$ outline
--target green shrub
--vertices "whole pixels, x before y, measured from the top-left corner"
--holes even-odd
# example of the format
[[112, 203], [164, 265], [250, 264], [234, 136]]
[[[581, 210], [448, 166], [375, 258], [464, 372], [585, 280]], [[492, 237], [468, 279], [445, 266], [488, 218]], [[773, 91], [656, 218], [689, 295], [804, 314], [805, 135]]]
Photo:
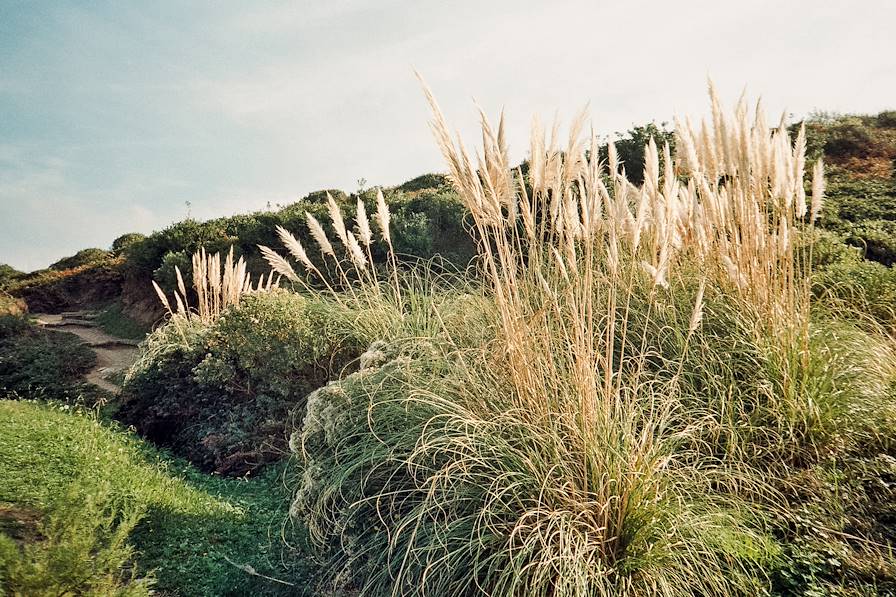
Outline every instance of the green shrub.
[[396, 187], [396, 191], [405, 192], [407, 193], [412, 192], [426, 190], [446, 190], [450, 191], [450, 182], [445, 175], [432, 173], [420, 175]]
[[120, 416], [146, 436], [203, 467], [230, 474], [242, 474], [284, 456], [291, 412], [304, 404], [305, 395], [328, 380], [359, 352], [350, 341], [337, 333], [333, 306], [284, 291], [244, 295], [240, 305], [225, 312], [216, 322], [208, 326], [195, 321], [188, 323], [178, 317], [150, 335], [142, 349], [143, 355], [129, 375]]
[[93, 265], [101, 263], [105, 261], [111, 256], [110, 252], [96, 248], [89, 248], [78, 251], [75, 255], [60, 260], [50, 265], [48, 269], [58, 271], [65, 270], [88, 265]]
[[[189, 257], [202, 246], [210, 253], [228, 250], [233, 245], [237, 256], [245, 257], [250, 272], [255, 276], [268, 273], [270, 268], [258, 252], [257, 245], [272, 246], [279, 244], [275, 227], [282, 226], [294, 234], [307, 246], [315, 245], [304, 222], [306, 210], [322, 221], [328, 222], [326, 200], [327, 192], [333, 196], [351, 226], [358, 198], [367, 203], [368, 211], [373, 207], [376, 190], [349, 195], [336, 190], [314, 192], [297, 202], [273, 211], [244, 214], [202, 222], [194, 220], [184, 220], [128, 246], [122, 253], [125, 257], [124, 270], [129, 277], [144, 280], [154, 279], [170, 292], [175, 288], [174, 265], [180, 267], [185, 276], [189, 277]], [[399, 253], [411, 257], [406, 261], [411, 264], [419, 257], [428, 259], [438, 255], [460, 269], [465, 268], [475, 252], [473, 240], [464, 225], [465, 211], [454, 192], [444, 186], [444, 176], [426, 175], [407, 183], [408, 187], [385, 190], [386, 200], [392, 207], [395, 229], [393, 239]], [[382, 256], [385, 251], [383, 244], [376, 241], [373, 248], [374, 256]], [[310, 258], [320, 265], [322, 260], [318, 252], [310, 251]]]
[[29, 328], [28, 322], [22, 316], [8, 315], [4, 315], [0, 317], [0, 341], [25, 335]]
[[896, 110], [887, 110], [889, 111], [884, 111], [878, 114], [876, 120], [877, 126], [884, 128], [896, 128]]
[[50, 395], [56, 398], [79, 399], [93, 391], [83, 383], [81, 377], [96, 364], [96, 355], [73, 334], [62, 332], [35, 329], [19, 318], [3, 316], [0, 320], [0, 395], [14, 394], [23, 397]]
[[842, 236], [821, 230], [815, 234], [811, 252], [813, 287], [813, 293], [821, 302], [834, 310], [839, 317], [859, 322], [870, 319], [891, 328], [896, 322], [896, 270], [877, 262], [864, 259], [862, 250], [845, 243]]
[[151, 578], [138, 578], [133, 564], [134, 550], [127, 540], [144, 514], [140, 504], [114, 497], [109, 487], [86, 488], [74, 483], [62, 493], [53, 497], [44, 521], [36, 527], [38, 538], [25, 542], [21, 547], [10, 537], [0, 534], [0, 587], [13, 595], [33, 596], [84, 595], [135, 597], [151, 594]]
[[129, 233], [117, 237], [113, 242], [110, 249], [113, 255], [119, 256], [125, 253], [131, 247], [143, 242], [147, 238], [144, 234], [138, 233]]
[[153, 273], [152, 278], [164, 289], [172, 291], [178, 288], [178, 284], [176, 274], [176, 268], [181, 271], [184, 281], [187, 287], [192, 287], [193, 283], [192, 274], [192, 254], [185, 251], [169, 251], [162, 256], [161, 264]]
[[325, 189], [316, 191], [310, 193], [301, 199], [301, 203], [324, 205], [327, 201], [327, 194], [331, 195], [338, 203], [343, 203], [348, 199], [348, 195], [344, 191], [337, 189]]

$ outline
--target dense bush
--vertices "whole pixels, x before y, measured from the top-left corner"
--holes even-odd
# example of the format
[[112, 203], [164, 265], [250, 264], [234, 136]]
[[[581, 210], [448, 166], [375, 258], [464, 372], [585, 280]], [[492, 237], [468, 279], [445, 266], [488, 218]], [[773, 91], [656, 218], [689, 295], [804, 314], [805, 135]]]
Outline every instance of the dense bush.
[[0, 264], [0, 288], [3, 288], [7, 283], [25, 275], [24, 273], [6, 264]]
[[882, 112], [877, 115], [877, 126], [884, 128], [896, 128], [896, 110], [891, 110]]
[[64, 258], [51, 264], [48, 269], [59, 271], [70, 269], [78, 267], [102, 263], [110, 258], [110, 252], [96, 248], [89, 248], [78, 251], [75, 255]]
[[227, 311], [211, 325], [177, 318], [148, 336], [141, 358], [129, 375], [119, 416], [147, 437], [204, 468], [228, 474], [241, 474], [283, 457], [293, 410], [303, 405], [307, 394], [336, 374], [359, 350], [338, 332], [332, 306], [283, 291], [246, 295], [239, 306]]
[[96, 354], [82, 343], [78, 337], [68, 333], [35, 329], [19, 317], [6, 316], [0, 318], [0, 395], [16, 395], [24, 397], [35, 397], [50, 396], [57, 399], [78, 399], [91, 392], [81, 381], [81, 376], [96, 364]]
[[[244, 256], [253, 275], [269, 272], [269, 267], [258, 254], [257, 245], [273, 246], [278, 243], [275, 227], [282, 226], [292, 232], [306, 244], [313, 244], [305, 223], [306, 210], [322, 221], [327, 221], [326, 195], [329, 191], [349, 219], [359, 198], [373, 210], [376, 191], [364, 191], [359, 194], [347, 195], [340, 190], [314, 192], [297, 202], [277, 210], [244, 214], [201, 222], [194, 220], [184, 220], [129, 245], [123, 252], [126, 258], [123, 268], [130, 277], [153, 279], [169, 291], [175, 288], [174, 265], [178, 266], [184, 274], [189, 274], [189, 256], [203, 246], [209, 252], [227, 251], [233, 245], [237, 257]], [[428, 258], [438, 254], [462, 269], [475, 252], [473, 242], [463, 224], [464, 210], [453, 191], [446, 188], [444, 176], [424, 175], [396, 188], [383, 190], [393, 212], [395, 228], [393, 238], [397, 251], [403, 255]], [[382, 255], [383, 247], [376, 247], [376, 255]], [[313, 260], [319, 260], [319, 255], [312, 254]]]
[[117, 256], [126, 251], [129, 247], [145, 240], [146, 236], [140, 233], [129, 233], [117, 237], [113, 242], [110, 249], [113, 254]]
[[431, 173], [421, 175], [410, 180], [396, 187], [396, 190], [402, 192], [412, 192], [433, 189], [451, 191], [451, 187], [450, 183], [445, 175]]

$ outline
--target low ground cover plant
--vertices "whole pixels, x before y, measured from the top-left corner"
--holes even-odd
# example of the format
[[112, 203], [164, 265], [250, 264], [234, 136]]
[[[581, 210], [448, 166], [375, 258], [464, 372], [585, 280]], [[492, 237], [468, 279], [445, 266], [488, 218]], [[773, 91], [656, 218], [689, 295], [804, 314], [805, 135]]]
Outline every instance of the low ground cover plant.
[[[166, 594], [209, 597], [221, 595], [302, 595], [312, 572], [301, 559], [302, 530], [283, 526], [289, 498], [278, 481], [278, 471], [272, 469], [265, 478], [251, 481], [231, 481], [204, 475], [182, 461], [171, 459], [118, 426], [101, 423], [94, 414], [64, 405], [21, 401], [0, 401], [0, 589], [11, 595], [146, 595], [152, 590]], [[288, 537], [291, 548], [282, 543]], [[257, 574], [246, 573], [246, 566]]]
[[93, 394], [93, 390], [81, 382], [81, 376], [96, 364], [96, 354], [82, 343], [78, 337], [70, 333], [36, 329], [23, 316], [0, 316], [0, 396], [40, 397], [46, 395], [54, 398], [78, 401]]

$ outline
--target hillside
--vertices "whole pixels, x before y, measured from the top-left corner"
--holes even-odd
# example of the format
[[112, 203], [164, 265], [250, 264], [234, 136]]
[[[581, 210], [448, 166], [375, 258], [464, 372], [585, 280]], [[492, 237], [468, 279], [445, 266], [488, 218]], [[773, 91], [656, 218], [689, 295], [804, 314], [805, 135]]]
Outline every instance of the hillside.
[[401, 595], [690, 596], [882, 596], [896, 593], [896, 115], [812, 117], [784, 131], [735, 117], [702, 133], [682, 131], [678, 137], [653, 124], [631, 129], [613, 146], [586, 139], [563, 151], [534, 129], [532, 160], [511, 169], [496, 128], [484, 124], [481, 168], [466, 163], [434, 104], [434, 127], [452, 175], [426, 174], [396, 187], [349, 193], [321, 190], [277, 209], [200, 222], [188, 219], [146, 236], [126, 233], [107, 249], [85, 249], [38, 272], [0, 271], [0, 587], [15, 595]]

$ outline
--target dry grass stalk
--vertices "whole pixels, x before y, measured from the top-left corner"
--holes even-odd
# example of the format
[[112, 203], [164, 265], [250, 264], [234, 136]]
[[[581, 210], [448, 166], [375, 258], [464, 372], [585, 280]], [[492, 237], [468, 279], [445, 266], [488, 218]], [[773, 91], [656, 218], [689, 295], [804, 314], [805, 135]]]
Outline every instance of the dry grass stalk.
[[[242, 295], [251, 292], [265, 292], [279, 285], [279, 277], [275, 279], [272, 271], [267, 277], [261, 275], [253, 287], [251, 274], [246, 271], [246, 263], [242, 257], [235, 261], [232, 246], [222, 263], [222, 253], [207, 254], [203, 247], [193, 255], [192, 262], [193, 289], [196, 299], [196, 307], [191, 307], [183, 277], [179, 268], [175, 267], [178, 289], [175, 293], [176, 310], [172, 308], [164, 292], [156, 282], [151, 282], [162, 303], [171, 316], [179, 315], [188, 319], [196, 318], [207, 323], [213, 321], [229, 306], [238, 304]], [[280, 266], [286, 269], [292, 269], [286, 261]]]
[[[373, 234], [363, 201], [359, 197], [356, 208], [357, 235], [347, 228], [339, 206], [328, 193], [327, 204], [333, 227], [345, 258], [341, 258], [322, 225], [312, 214], [306, 212], [306, 223], [325, 260], [329, 258], [335, 266], [336, 279], [332, 280], [311, 261], [300, 241], [283, 227], [278, 227], [278, 234], [284, 246], [312, 277], [325, 286], [333, 299], [342, 304], [346, 298], [346, 294], [335, 289], [344, 289], [357, 304], [382, 299], [381, 282], [374, 264], [371, 249]], [[378, 189], [376, 217], [382, 239], [386, 242], [391, 281], [395, 302], [400, 305], [401, 290], [398, 279], [397, 264], [389, 229], [391, 216], [382, 191]], [[305, 279], [297, 274], [289, 262], [268, 247], [258, 246], [273, 271], [308, 290], [314, 291]]]
[[[751, 120], [743, 98], [730, 115], [724, 112], [710, 85], [712, 124], [695, 131], [688, 121], [676, 121], [680, 152], [673, 157], [668, 146], [659, 148], [652, 138], [645, 148], [644, 182], [639, 188], [627, 180], [612, 143], [608, 147], [608, 166], [599, 161], [595, 134], [584, 135], [584, 112], [571, 123], [565, 143], [561, 143], [556, 123], [548, 135], [537, 123], [531, 132], [529, 180], [510, 178], [501, 117], [495, 130], [481, 113], [482, 147], [473, 158], [461, 142], [455, 142], [432, 94], [425, 90], [433, 113], [432, 129], [448, 165], [450, 177], [474, 220], [484, 266], [501, 317], [504, 366], [523, 410], [539, 417], [562, 399], [551, 392], [575, 394], [580, 401], [572, 416], [588, 429], [595, 418], [608, 420], [619, 407], [623, 364], [631, 358], [643, 359], [643, 355], [629, 355], [616, 342], [618, 325], [627, 326], [628, 298], [645, 276], [656, 298], [680, 281], [679, 265], [696, 266], [707, 272], [692, 310], [691, 333], [701, 324], [704, 285], [709, 284], [732, 291], [760, 325], [784, 333], [804, 334], [808, 319], [809, 286], [795, 257], [796, 233], [813, 223], [822, 203], [823, 173], [821, 164], [815, 164], [812, 200], [808, 206], [804, 189], [805, 136], [802, 130], [793, 144], [784, 125], [770, 130], [759, 104]], [[555, 387], [560, 379], [570, 380], [563, 389]]]

